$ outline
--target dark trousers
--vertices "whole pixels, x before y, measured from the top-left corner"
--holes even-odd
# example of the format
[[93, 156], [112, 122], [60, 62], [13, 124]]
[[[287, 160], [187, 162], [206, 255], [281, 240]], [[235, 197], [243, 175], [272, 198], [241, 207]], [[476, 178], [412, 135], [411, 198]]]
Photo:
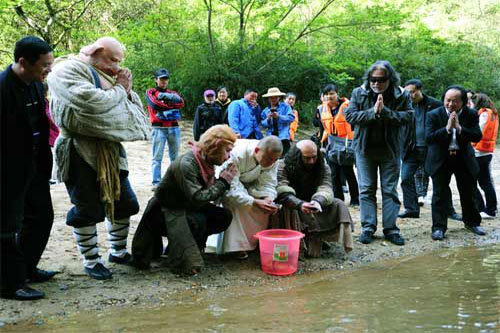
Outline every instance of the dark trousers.
[[[105, 211], [104, 206], [100, 198], [100, 188], [97, 179], [97, 174], [95, 170], [80, 157], [72, 146], [70, 156], [70, 165], [69, 178], [65, 183], [71, 202], [74, 206], [70, 209], [67, 215], [67, 225], [75, 227], [82, 227], [94, 225], [105, 220]], [[123, 219], [139, 213], [139, 204], [128, 179], [128, 171], [120, 170], [120, 199], [114, 203], [114, 219]]]
[[[164, 212], [161, 207], [158, 201], [153, 197], [148, 204], [134, 236], [132, 244], [132, 252], [135, 262], [142, 267], [148, 267], [152, 259], [160, 256], [163, 252], [163, 247], [162, 236], [167, 236], [168, 234]], [[227, 229], [233, 219], [230, 210], [210, 204], [197, 211], [192, 211], [186, 212], [186, 218], [191, 234], [200, 250], [204, 250], [208, 235], [217, 234]], [[189, 235], [178, 235], [182, 237], [189, 237]]]
[[[403, 204], [406, 211], [419, 213], [420, 209], [418, 202], [417, 186], [415, 176], [418, 169], [423, 168], [425, 161], [427, 148], [423, 147], [418, 147], [409, 153], [405, 160], [402, 161], [401, 174], [401, 185], [403, 197]], [[450, 190], [449, 185], [446, 190], [446, 211], [449, 216], [456, 212], [453, 207], [451, 190]], [[426, 173], [424, 177], [427, 177]], [[427, 191], [426, 187], [425, 191]]]
[[283, 146], [283, 150], [282, 155], [283, 156], [288, 152], [291, 146], [290, 140], [286, 139], [282, 139], [284, 140], [281, 140]]
[[433, 182], [432, 215], [432, 231], [439, 229], [445, 231], [447, 230], [447, 205], [449, 184], [452, 174], [455, 175], [461, 203], [464, 224], [472, 226], [476, 226], [480, 225], [481, 219], [473, 197], [475, 190], [476, 181], [466, 168], [463, 161], [458, 158], [450, 156], [432, 178]]
[[487, 155], [476, 157], [480, 170], [478, 181], [479, 187], [483, 190], [486, 201], [486, 205], [481, 193], [476, 186], [476, 193], [475, 193], [479, 211], [484, 212], [491, 216], [496, 216], [497, 208], [497, 199], [496, 194], [491, 175], [490, 165], [492, 160], [493, 155], [489, 154], [491, 155]]
[[24, 286], [26, 278], [31, 276], [35, 270], [48, 241], [53, 222], [54, 216], [48, 179], [47, 175], [37, 174], [28, 183], [26, 191], [12, 202], [11, 207], [7, 208], [10, 212], [7, 216], [2, 213], [2, 217], [8, 217], [1, 222], [0, 235], [1, 233], [0, 274], [1, 289], [4, 291], [10, 291], [18, 289]]
[[343, 189], [344, 179], [347, 183], [349, 188], [350, 200], [350, 204], [359, 204], [359, 193], [358, 184], [354, 170], [354, 166], [342, 166], [336, 163], [328, 162], [330, 166], [332, 175], [332, 180], [334, 195], [337, 198], [343, 201], [345, 200]]

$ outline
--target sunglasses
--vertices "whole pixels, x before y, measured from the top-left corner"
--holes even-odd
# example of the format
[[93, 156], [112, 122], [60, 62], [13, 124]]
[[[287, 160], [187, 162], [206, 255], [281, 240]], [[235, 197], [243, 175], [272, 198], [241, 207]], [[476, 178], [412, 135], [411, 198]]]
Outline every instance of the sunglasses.
[[387, 81], [389, 79], [386, 77], [370, 77], [370, 79], [369, 79], [371, 83], [377, 83], [375, 82], [382, 83], [383, 83]]

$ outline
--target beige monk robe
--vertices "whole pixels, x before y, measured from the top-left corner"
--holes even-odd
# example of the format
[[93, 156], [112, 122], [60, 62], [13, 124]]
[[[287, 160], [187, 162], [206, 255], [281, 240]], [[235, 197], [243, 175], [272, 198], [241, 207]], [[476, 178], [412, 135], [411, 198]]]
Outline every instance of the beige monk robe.
[[277, 194], [276, 190], [277, 182], [277, 162], [267, 168], [262, 168], [255, 159], [254, 154], [254, 150], [258, 143], [258, 140], [253, 140], [241, 139], [237, 140], [229, 158], [220, 169], [219, 172], [231, 163], [235, 163], [238, 168], [238, 174], [232, 181], [230, 189], [223, 198], [222, 202], [225, 207], [231, 210], [233, 214], [233, 219], [230, 226], [224, 233], [224, 237], [222, 247], [222, 252], [248, 251], [256, 248], [257, 244], [257, 240], [253, 237], [257, 232], [267, 229], [271, 215], [265, 213], [260, 209], [253, 206], [254, 199], [268, 197], [274, 200]]

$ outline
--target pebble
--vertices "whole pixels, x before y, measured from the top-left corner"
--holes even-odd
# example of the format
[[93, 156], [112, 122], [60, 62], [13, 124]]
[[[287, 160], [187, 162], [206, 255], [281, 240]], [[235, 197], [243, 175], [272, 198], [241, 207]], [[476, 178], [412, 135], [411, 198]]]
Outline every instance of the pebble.
[[64, 284], [59, 284], [59, 289], [65, 291], [63, 290], [67, 290], [69, 289], [68, 285]]

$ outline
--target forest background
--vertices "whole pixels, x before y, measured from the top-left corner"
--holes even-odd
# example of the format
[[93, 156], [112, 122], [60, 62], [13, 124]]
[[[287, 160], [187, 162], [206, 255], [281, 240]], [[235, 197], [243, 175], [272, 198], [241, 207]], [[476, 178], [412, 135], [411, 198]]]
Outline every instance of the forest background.
[[319, 101], [319, 92], [326, 83], [338, 83], [340, 95], [350, 98], [351, 90], [362, 83], [362, 75], [369, 65], [379, 59], [389, 60], [400, 74], [402, 81], [412, 78], [422, 79], [425, 93], [439, 98], [444, 88], [451, 84], [460, 84], [469, 89], [488, 94], [498, 104], [500, 97], [500, 2], [496, 0], [285, 0], [279, 1], [257, 0], [16, 0], [0, 0], [0, 65], [3, 70], [11, 62], [15, 41], [28, 34], [40, 36], [52, 45], [57, 56], [78, 52], [81, 47], [104, 35], [115, 36], [128, 48], [123, 66], [131, 68], [134, 78], [134, 89], [141, 95], [154, 84], [151, 72], [161, 66], [172, 72], [169, 88], [178, 90], [186, 100], [185, 116], [192, 116], [196, 106], [202, 102], [202, 94], [205, 89], [226, 85], [232, 99], [241, 98], [244, 90], [251, 86], [263, 95], [269, 87], [277, 86], [284, 92], [294, 91], [298, 97], [301, 122], [308, 123]]

